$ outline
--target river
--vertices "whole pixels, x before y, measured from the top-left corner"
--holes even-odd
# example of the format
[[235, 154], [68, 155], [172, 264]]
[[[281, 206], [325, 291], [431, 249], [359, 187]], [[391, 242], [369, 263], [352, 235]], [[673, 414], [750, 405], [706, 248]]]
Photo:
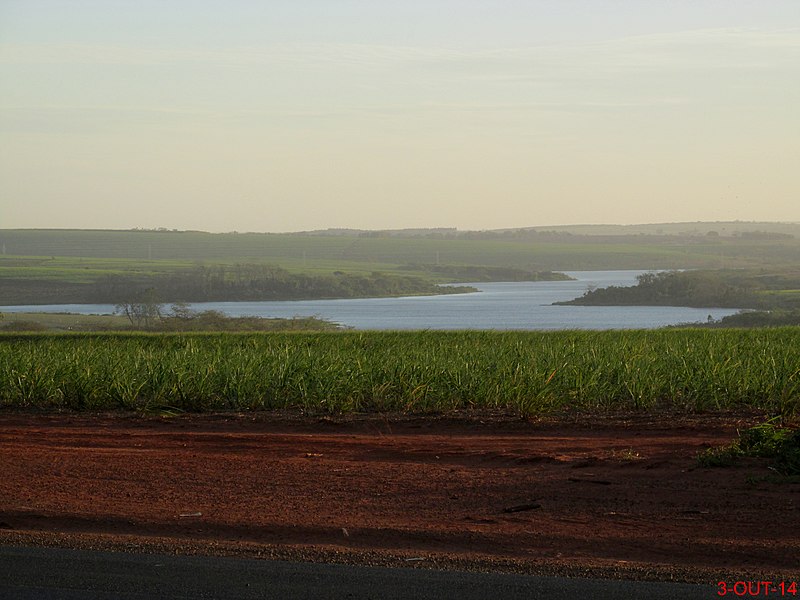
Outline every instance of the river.
[[[644, 271], [579, 271], [566, 273], [574, 277], [574, 281], [468, 283], [482, 291], [478, 293], [412, 297], [260, 302], [215, 302], [190, 304], [194, 310], [217, 310], [231, 316], [247, 315], [269, 317], [316, 316], [351, 328], [388, 330], [433, 329], [556, 330], [563, 329], [646, 329], [684, 323], [703, 322], [710, 316], [715, 319], [736, 313], [738, 309], [668, 307], [636, 307], [552, 306], [553, 302], [569, 300], [581, 295], [590, 287], [622, 286], [635, 285], [637, 275]], [[83, 314], [108, 314], [114, 311], [114, 305], [80, 304], [0, 306], [2, 312], [67, 312]]]

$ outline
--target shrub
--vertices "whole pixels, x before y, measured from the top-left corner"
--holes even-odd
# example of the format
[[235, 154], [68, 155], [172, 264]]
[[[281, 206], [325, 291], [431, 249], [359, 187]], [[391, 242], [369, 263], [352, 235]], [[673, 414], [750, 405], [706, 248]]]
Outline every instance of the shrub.
[[699, 463], [705, 467], [714, 467], [731, 466], [741, 457], [757, 457], [774, 459], [770, 467], [782, 475], [789, 476], [800, 475], [800, 429], [794, 430], [781, 426], [777, 423], [777, 419], [772, 419], [763, 423], [750, 428], [740, 433], [739, 439], [727, 446], [710, 448], [698, 456]]

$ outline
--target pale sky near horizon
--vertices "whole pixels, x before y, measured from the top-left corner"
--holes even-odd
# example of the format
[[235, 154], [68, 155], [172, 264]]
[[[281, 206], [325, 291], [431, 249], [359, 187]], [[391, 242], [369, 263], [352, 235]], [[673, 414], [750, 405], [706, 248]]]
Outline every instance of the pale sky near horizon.
[[800, 221], [800, 0], [404, 0], [127, 1], [119, 0], [0, 0], [0, 228], [170, 228], [215, 231], [292, 231], [338, 227], [373, 229], [435, 226], [480, 229], [587, 223], [642, 223], [709, 220]]

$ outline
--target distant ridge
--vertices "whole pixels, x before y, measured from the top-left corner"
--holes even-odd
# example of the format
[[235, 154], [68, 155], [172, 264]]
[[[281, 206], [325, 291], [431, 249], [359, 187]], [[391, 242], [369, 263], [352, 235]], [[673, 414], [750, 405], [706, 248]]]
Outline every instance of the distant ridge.
[[706, 235], [710, 232], [715, 232], [721, 236], [732, 236], [755, 232], [778, 233], [800, 236], [800, 222], [740, 221], [699, 221], [692, 222], [657, 223], [624, 225], [614, 224], [585, 224], [503, 229], [493, 230], [499, 232], [525, 230], [550, 231], [566, 232], [576, 235], [639, 235], [643, 234], [656, 235]]
[[[114, 230], [0, 229], [0, 283], [7, 284], [12, 278], [46, 277], [54, 268], [60, 278], [63, 269], [71, 270], [71, 277], [90, 281], [115, 270], [154, 270], [193, 268], [200, 264], [274, 264], [290, 270], [320, 273], [353, 272], [364, 274], [387, 272], [433, 278], [431, 267], [456, 266], [514, 268], [530, 272], [629, 269], [646, 270], [796, 266], [800, 248], [800, 223], [722, 221], [633, 225], [587, 225], [532, 227], [500, 230], [460, 231], [454, 228], [409, 229], [374, 231], [338, 229], [298, 233], [214, 233], [160, 229]], [[56, 257], [77, 257], [79, 261], [59, 261]]]
[[98, 228], [16, 228], [0, 229], [0, 233], [5, 232], [91, 232], [184, 233], [214, 235], [240, 234], [245, 235], [282, 235], [362, 237], [379, 236], [413, 237], [436, 235], [453, 236], [486, 233], [500, 234], [526, 232], [535, 233], [555, 232], [574, 235], [600, 236], [649, 235], [695, 236], [715, 233], [720, 236], [738, 236], [755, 233], [780, 233], [800, 237], [800, 222], [738, 221], [710, 221], [653, 223], [624, 225], [620, 224], [589, 224], [526, 226], [509, 228], [485, 229], [460, 229], [453, 227], [409, 228], [385, 229], [331, 228], [315, 230], [306, 230], [291, 232], [241, 232], [237, 231], [214, 233], [198, 230], [185, 230], [161, 228], [140, 228], [120, 229]]
[[478, 233], [494, 233], [499, 234], [523, 232], [555, 232], [575, 235], [602, 236], [641, 235], [669, 235], [684, 236], [707, 235], [712, 232], [720, 236], [738, 236], [760, 232], [784, 234], [800, 237], [800, 222], [738, 221], [700, 221], [692, 222], [656, 223], [623, 225], [619, 224], [587, 224], [543, 226], [531, 226], [508, 228], [473, 230], [460, 230], [456, 228], [414, 228], [371, 230], [340, 228], [296, 232], [302, 235], [327, 235], [358, 236], [379, 235], [405, 237], [410, 236], [422, 236], [439, 234], [451, 236]]

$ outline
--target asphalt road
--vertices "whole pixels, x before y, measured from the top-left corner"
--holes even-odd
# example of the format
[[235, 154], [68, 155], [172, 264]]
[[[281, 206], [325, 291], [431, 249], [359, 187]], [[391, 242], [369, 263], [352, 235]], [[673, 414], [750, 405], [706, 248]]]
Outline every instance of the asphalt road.
[[526, 599], [569, 600], [585, 598], [597, 600], [643, 598], [650, 600], [708, 600], [715, 597], [716, 587], [684, 584], [600, 580], [452, 572], [405, 568], [358, 567], [342, 565], [278, 562], [248, 559], [132, 554], [50, 548], [0, 547], [0, 598], [7, 600], [51, 599], [55, 600], [198, 599], [311, 599], [384, 599], [407, 598], [422, 599], [455, 598], [459, 600], [498, 598], [505, 600]]

